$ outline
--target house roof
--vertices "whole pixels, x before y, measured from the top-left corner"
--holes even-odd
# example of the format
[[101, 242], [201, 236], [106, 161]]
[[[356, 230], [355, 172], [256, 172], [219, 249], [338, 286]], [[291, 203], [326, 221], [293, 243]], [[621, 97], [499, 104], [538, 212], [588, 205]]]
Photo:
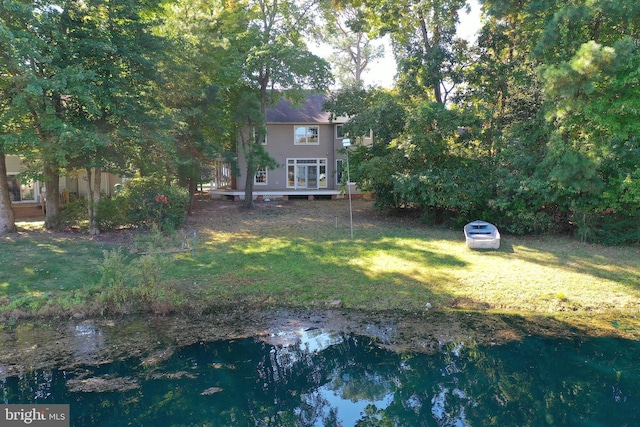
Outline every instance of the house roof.
[[279, 103], [267, 111], [267, 123], [329, 123], [330, 113], [323, 111], [323, 105], [326, 98], [324, 94], [311, 94], [311, 92], [301, 105], [295, 105], [282, 97]]

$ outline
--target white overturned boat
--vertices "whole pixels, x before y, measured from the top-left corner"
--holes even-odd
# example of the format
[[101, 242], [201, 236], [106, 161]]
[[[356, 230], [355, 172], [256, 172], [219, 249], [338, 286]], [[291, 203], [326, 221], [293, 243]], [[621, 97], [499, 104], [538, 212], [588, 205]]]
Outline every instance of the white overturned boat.
[[465, 225], [464, 230], [467, 246], [472, 249], [499, 249], [500, 245], [500, 234], [496, 226], [490, 223], [484, 221], [476, 220]]

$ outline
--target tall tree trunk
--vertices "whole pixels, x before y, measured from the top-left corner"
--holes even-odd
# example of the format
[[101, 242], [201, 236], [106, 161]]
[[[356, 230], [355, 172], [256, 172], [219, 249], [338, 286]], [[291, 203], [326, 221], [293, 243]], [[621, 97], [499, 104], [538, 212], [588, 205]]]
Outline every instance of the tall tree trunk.
[[0, 235], [17, 231], [16, 230], [15, 221], [15, 217], [10, 198], [7, 175], [6, 160], [5, 152], [0, 152]]
[[195, 202], [195, 196], [197, 189], [198, 183], [195, 179], [191, 178], [189, 178], [188, 183], [189, 198], [190, 197], [187, 213], [189, 215], [191, 215], [193, 211], [193, 207]]
[[58, 219], [60, 212], [59, 170], [56, 166], [49, 164], [44, 167], [45, 183], [46, 211], [45, 228], [50, 229], [58, 229], [60, 225]]
[[[254, 207], [253, 202], [253, 193], [254, 177], [258, 166], [256, 161], [253, 144], [259, 144], [262, 137], [260, 132], [255, 132], [254, 138], [250, 136], [248, 146], [245, 155], [247, 163], [247, 173], [245, 179], [245, 198], [242, 206], [246, 209], [251, 209]], [[261, 73], [260, 84], [260, 110], [266, 127], [266, 122], [268, 102], [268, 86], [270, 78], [270, 72], [266, 70]]]
[[[248, 209], [253, 209], [253, 192], [254, 174], [251, 173], [251, 169], [255, 170], [255, 168], [251, 168], [250, 165], [255, 163], [254, 158], [253, 160], [254, 155], [252, 153], [247, 156], [247, 171], [245, 179], [245, 197], [243, 203], [243, 208]], [[250, 146], [249, 150], [253, 149]], [[249, 143], [253, 145], [253, 142]]]
[[101, 168], [98, 167], [94, 168], [87, 168], [87, 174], [89, 190], [88, 205], [89, 229], [89, 235], [96, 235], [100, 234], [98, 219], [98, 207], [100, 199], [101, 176], [102, 172]]
[[[420, 27], [422, 35], [424, 45], [425, 53], [429, 53], [436, 48], [438, 42], [437, 39], [432, 42], [430, 40], [426, 22], [424, 17], [420, 17]], [[441, 85], [442, 81], [442, 77], [438, 71], [434, 71], [431, 77], [432, 87], [434, 94], [435, 101], [440, 104], [444, 104]]]

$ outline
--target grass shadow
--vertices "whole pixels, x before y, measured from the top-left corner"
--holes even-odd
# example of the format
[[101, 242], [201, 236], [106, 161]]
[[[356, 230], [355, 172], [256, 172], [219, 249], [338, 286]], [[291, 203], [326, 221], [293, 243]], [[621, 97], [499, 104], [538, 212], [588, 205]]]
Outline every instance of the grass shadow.
[[518, 257], [525, 261], [542, 266], [555, 268], [571, 272], [590, 275], [599, 279], [622, 283], [640, 292], [640, 248], [616, 246], [609, 247], [596, 244], [583, 243], [564, 237], [545, 237], [540, 239], [524, 238], [518, 245]]
[[[467, 264], [456, 255], [441, 252], [426, 239], [413, 236], [408, 233], [382, 236], [375, 230], [353, 240], [345, 238], [341, 230], [319, 233], [303, 228], [294, 232], [290, 226], [286, 235], [282, 229], [262, 229], [259, 234], [236, 233], [232, 236], [211, 232], [194, 259], [182, 257], [180, 271], [188, 271], [195, 280], [216, 283], [222, 292], [270, 295], [280, 301], [306, 304], [340, 300], [349, 307], [371, 308], [371, 293], [375, 292], [378, 298], [375, 304], [379, 309], [420, 308], [428, 304], [448, 304], [454, 297], [445, 291], [451, 269], [462, 269]], [[173, 275], [178, 278], [183, 274], [177, 271]]]

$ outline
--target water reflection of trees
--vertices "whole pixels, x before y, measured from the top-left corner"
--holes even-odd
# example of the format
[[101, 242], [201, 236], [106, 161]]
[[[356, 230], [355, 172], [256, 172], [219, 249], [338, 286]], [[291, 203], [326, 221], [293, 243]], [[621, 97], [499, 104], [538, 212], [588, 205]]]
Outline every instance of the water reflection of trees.
[[[245, 340], [200, 344], [177, 351], [170, 360], [152, 366], [144, 365], [138, 360], [121, 361], [98, 367], [80, 367], [74, 372], [43, 370], [0, 380], [0, 394], [4, 403], [42, 402], [71, 403], [75, 425], [118, 426], [125, 419], [133, 425], [163, 425], [348, 426], [472, 426], [495, 425], [581, 425], [592, 423], [607, 425], [637, 425], [640, 420], [640, 396], [637, 387], [640, 376], [635, 357], [640, 349], [639, 343], [612, 340], [564, 341], [532, 338], [507, 345], [484, 348], [469, 344], [447, 344], [438, 355], [398, 354], [381, 349], [366, 339], [347, 336], [330, 336], [324, 345], [272, 345], [261, 341]], [[137, 376], [140, 388], [124, 391], [114, 390], [101, 393], [71, 393], [65, 382], [83, 375], [108, 376]]]

